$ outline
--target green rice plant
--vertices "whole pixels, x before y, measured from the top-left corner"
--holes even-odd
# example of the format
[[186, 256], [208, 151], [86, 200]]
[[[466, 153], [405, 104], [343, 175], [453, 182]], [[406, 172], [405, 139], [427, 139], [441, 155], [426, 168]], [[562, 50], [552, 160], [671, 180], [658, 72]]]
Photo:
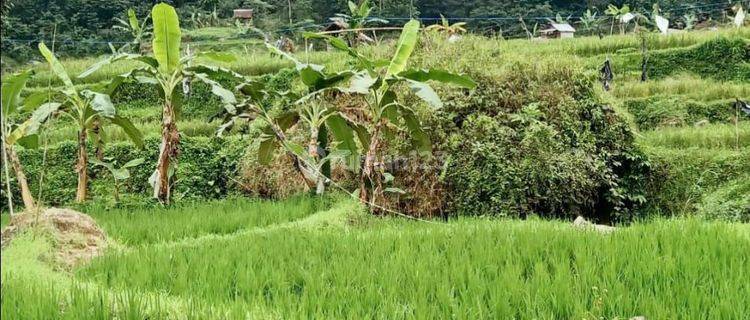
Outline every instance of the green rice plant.
[[642, 144], [653, 147], [684, 149], [692, 148], [711, 149], [721, 149], [750, 148], [750, 121], [743, 121], [736, 126], [733, 124], [711, 124], [698, 127], [689, 126], [674, 128], [663, 128], [658, 130], [642, 132], [639, 141]]
[[721, 82], [713, 80], [703, 79], [688, 75], [680, 75], [656, 81], [642, 82], [624, 82], [614, 86], [613, 95], [622, 99], [647, 98], [655, 96], [680, 96], [680, 98], [705, 102], [741, 98], [747, 99], [750, 98], [750, 87], [746, 84], [731, 82]]
[[326, 206], [326, 199], [315, 199], [304, 196], [300, 196], [279, 202], [244, 199], [240, 198], [223, 201], [216, 201], [179, 205], [174, 208], [155, 209], [146, 207], [142, 208], [111, 209], [96, 206], [86, 207], [84, 211], [93, 217], [104, 229], [109, 236], [122, 243], [129, 245], [137, 245], [179, 240], [185, 238], [191, 238], [213, 234], [229, 234], [245, 229], [296, 220], [307, 216]]
[[561, 223], [534, 221], [519, 222], [470, 219], [432, 225], [400, 221], [399, 225], [385, 224], [348, 232], [327, 229], [310, 231], [283, 229], [208, 242], [196, 246], [144, 247], [128, 252], [113, 252], [78, 272], [78, 278], [118, 290], [125, 289], [168, 292], [175, 297], [198, 300], [212, 306], [233, 305], [237, 308], [260, 307], [284, 318], [362, 319], [463, 318], [520, 318], [524, 319], [625, 318], [641, 315], [654, 319], [669, 318], [677, 314], [686, 319], [740, 319], [750, 311], [750, 284], [744, 277], [750, 270], [747, 260], [748, 241], [729, 225], [691, 220], [662, 221], [635, 225], [608, 235], [577, 230]]
[[[180, 128], [182, 136], [189, 137], [215, 137], [216, 127], [220, 124], [217, 122], [209, 122], [199, 119], [178, 121], [177, 123]], [[55, 144], [69, 140], [77, 136], [76, 126], [68, 125], [64, 125], [50, 130], [46, 132], [48, 140], [50, 144]], [[105, 142], [123, 142], [130, 139], [125, 131], [116, 127], [110, 127], [102, 129], [102, 140]], [[161, 123], [158, 121], [150, 121], [136, 124], [143, 134], [144, 138], [149, 138], [160, 137]]]

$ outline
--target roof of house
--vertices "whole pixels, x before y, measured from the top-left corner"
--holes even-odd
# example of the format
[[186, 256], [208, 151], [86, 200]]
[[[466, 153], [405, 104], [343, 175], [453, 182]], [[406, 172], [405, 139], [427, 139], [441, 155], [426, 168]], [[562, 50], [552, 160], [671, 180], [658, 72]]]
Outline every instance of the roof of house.
[[549, 32], [553, 31], [566, 32], [576, 32], [576, 31], [570, 24], [564, 23], [565, 24], [552, 23], [549, 29], [541, 30], [541, 32]]

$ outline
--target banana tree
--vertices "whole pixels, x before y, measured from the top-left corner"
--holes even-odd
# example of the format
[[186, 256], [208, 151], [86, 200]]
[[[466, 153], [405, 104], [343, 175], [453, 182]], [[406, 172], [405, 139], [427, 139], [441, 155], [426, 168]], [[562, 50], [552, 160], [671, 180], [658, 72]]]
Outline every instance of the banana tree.
[[352, 1], [348, 1], [349, 14], [337, 13], [334, 17], [330, 18], [331, 21], [338, 24], [344, 28], [353, 30], [356, 36], [353, 40], [349, 37], [351, 45], [355, 45], [361, 41], [370, 41], [374, 40], [364, 34], [362, 29], [371, 24], [378, 23], [388, 23], [388, 21], [383, 19], [370, 16], [373, 8], [370, 5], [369, 0], [364, 0], [358, 5]]
[[[143, 136], [131, 121], [117, 114], [115, 107], [110, 98], [112, 84], [97, 86], [94, 90], [90, 89], [79, 90], [73, 83], [64, 67], [44, 43], [39, 43], [39, 51], [48, 63], [52, 72], [62, 81], [63, 86], [59, 93], [60, 101], [51, 101], [38, 110], [42, 116], [54, 113], [58, 113], [66, 117], [76, 124], [78, 131], [78, 146], [76, 170], [78, 174], [78, 181], [76, 195], [76, 202], [84, 202], [87, 197], [88, 171], [88, 153], [86, 148], [89, 135], [98, 133], [98, 124], [106, 122], [119, 126], [137, 146], [143, 147]], [[30, 129], [39, 128], [39, 119], [32, 117], [25, 128]], [[33, 132], [25, 131], [19, 131], [18, 136], [26, 136]]]
[[[291, 55], [267, 44], [268, 49], [275, 54], [286, 58], [295, 63], [298, 77], [308, 90], [302, 97], [287, 93], [269, 92], [265, 91], [265, 85], [255, 80], [240, 85], [237, 90], [248, 98], [231, 110], [226, 110], [224, 123], [219, 130], [220, 134], [230, 128], [239, 120], [262, 120], [266, 125], [264, 134], [261, 138], [259, 153], [260, 162], [265, 165], [270, 161], [274, 149], [281, 146], [293, 158], [296, 167], [310, 187], [319, 195], [324, 192], [326, 183], [330, 178], [330, 162], [343, 157], [354, 158], [358, 151], [352, 132], [355, 124], [344, 115], [339, 109], [327, 102], [324, 96], [331, 91], [339, 91], [337, 85], [350, 78], [355, 72], [347, 71], [331, 74], [326, 73], [323, 66], [302, 63]], [[291, 102], [290, 110], [279, 115], [275, 115], [263, 106], [262, 100], [268, 100], [271, 96]], [[286, 133], [289, 128], [301, 123], [308, 131], [306, 148], [289, 140]], [[335, 150], [328, 146], [328, 135], [329, 131], [334, 139]]]
[[144, 158], [138, 158], [128, 162], [121, 166], [117, 167], [117, 161], [109, 161], [107, 162], [96, 159], [92, 159], [93, 164], [107, 169], [113, 178], [114, 186], [113, 195], [115, 203], [119, 202], [119, 191], [120, 183], [130, 178], [130, 173], [129, 169], [140, 165], [144, 162]]
[[694, 12], [690, 12], [683, 15], [682, 17], [684, 25], [684, 30], [693, 30], [695, 26], [698, 19], [695, 13]]
[[614, 5], [610, 4], [606, 10], [605, 9], [605, 14], [610, 15], [612, 19], [610, 34], [611, 36], [614, 29], [615, 21], [619, 22], [620, 33], [624, 34], [625, 30], [625, 26], [635, 17], [631, 12], [629, 5], [624, 5], [620, 8]]
[[582, 26], [584, 30], [590, 33], [593, 29], [599, 31], [600, 25], [602, 21], [601, 17], [597, 17], [598, 13], [596, 12], [592, 13], [591, 9], [588, 9], [581, 18], [580, 16], [578, 23]]
[[451, 25], [446, 17], [441, 14], [441, 22], [437, 24], [431, 25], [425, 28], [425, 31], [433, 31], [446, 34], [451, 42], [455, 42], [460, 38], [460, 34], [467, 32], [466, 27], [466, 22], [458, 22]]
[[177, 126], [177, 120], [183, 97], [182, 84], [195, 80], [203, 82], [210, 86], [212, 93], [220, 98], [227, 108], [237, 103], [235, 96], [231, 91], [224, 88], [213, 79], [221, 74], [242, 81], [246, 80], [243, 76], [222, 68], [192, 63], [198, 56], [222, 62], [231, 62], [235, 58], [229, 54], [209, 52], [180, 56], [181, 32], [178, 15], [173, 7], [162, 2], [153, 7], [151, 14], [154, 29], [152, 45], [153, 49], [153, 57], [133, 54], [122, 54], [114, 55], [97, 63], [83, 73], [78, 77], [85, 77], [95, 72], [103, 66], [121, 60], [136, 60], [144, 65], [112, 79], [113, 86], [126, 81], [135, 80], [143, 84], [153, 85], [158, 89], [163, 100], [162, 111], [162, 126], [161, 135], [162, 139], [159, 151], [157, 167], [149, 180], [153, 187], [153, 196], [163, 203], [168, 204], [171, 196], [172, 183], [179, 152], [179, 132]]
[[341, 40], [337, 38], [312, 34], [307, 36], [321, 38], [329, 42], [333, 47], [346, 52], [355, 59], [357, 67], [353, 70], [354, 74], [349, 81], [348, 87], [343, 89], [345, 92], [361, 96], [366, 104], [358, 110], [367, 117], [354, 129], [365, 154], [360, 171], [360, 201], [373, 205], [383, 196], [382, 167], [375, 164], [380, 160], [385, 137], [395, 137], [394, 130], [404, 129], [410, 136], [414, 150], [424, 154], [431, 153], [431, 143], [418, 118], [414, 109], [399, 102], [399, 86], [406, 85], [418, 97], [434, 108], [440, 108], [443, 102], [427, 82], [435, 81], [470, 89], [475, 87], [476, 83], [468, 77], [436, 69], [425, 70], [421, 69], [408, 69], [407, 65], [418, 41], [420, 25], [419, 21], [413, 20], [405, 25], [399, 39], [395, 55], [386, 63], [369, 59], [349, 47]]
[[[25, 208], [30, 209], [35, 206], [34, 199], [21, 163], [15, 150], [16, 145], [21, 145], [28, 148], [35, 147], [34, 138], [30, 136], [24, 139], [21, 133], [25, 131], [29, 131], [28, 125], [23, 124], [19, 125], [13, 122], [12, 117], [18, 114], [19, 111], [28, 105], [30, 109], [35, 107], [34, 101], [40, 101], [31, 97], [27, 98], [25, 102], [21, 97], [21, 93], [25, 87], [27, 82], [34, 73], [30, 70], [11, 75], [4, 80], [2, 84], [2, 110], [0, 118], [2, 135], [3, 155], [3, 162], [5, 173], [5, 179], [11, 208], [12, 206], [12, 195], [10, 191], [10, 175], [8, 171], [8, 164], [12, 167], [18, 183]], [[47, 117], [45, 116], [40, 122], [44, 121]]]
[[143, 39], [151, 35], [151, 29], [148, 23], [149, 18], [148, 14], [142, 21], [139, 21], [133, 8], [127, 9], [127, 20], [119, 18], [115, 18], [118, 23], [112, 28], [129, 33], [132, 37], [132, 41], [126, 44], [119, 49], [118, 52], [141, 52], [142, 44]]

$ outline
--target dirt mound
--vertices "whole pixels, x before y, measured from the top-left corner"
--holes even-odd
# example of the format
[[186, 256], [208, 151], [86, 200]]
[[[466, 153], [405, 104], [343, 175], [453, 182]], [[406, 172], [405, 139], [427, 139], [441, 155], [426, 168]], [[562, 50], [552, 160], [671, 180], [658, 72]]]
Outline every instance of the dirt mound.
[[83, 263], [103, 253], [107, 243], [106, 235], [103, 231], [90, 216], [70, 209], [47, 208], [38, 216], [28, 213], [24, 213], [12, 217], [9, 225], [2, 230], [1, 240], [1, 247], [6, 247], [15, 236], [28, 229], [35, 226], [51, 236], [55, 249], [54, 255], [55, 263], [67, 268]]

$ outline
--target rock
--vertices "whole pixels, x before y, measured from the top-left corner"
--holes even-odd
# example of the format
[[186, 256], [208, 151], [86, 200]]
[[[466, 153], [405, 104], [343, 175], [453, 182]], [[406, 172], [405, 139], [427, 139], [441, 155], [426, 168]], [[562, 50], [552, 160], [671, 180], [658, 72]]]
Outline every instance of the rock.
[[601, 233], [610, 233], [616, 230], [616, 228], [611, 226], [595, 224], [590, 222], [581, 216], [579, 216], [573, 221], [573, 226], [580, 229], [588, 229], [597, 231]]
[[67, 268], [71, 268], [102, 254], [107, 245], [107, 238], [105, 233], [90, 216], [70, 209], [47, 208], [37, 216], [31, 213], [23, 213], [12, 217], [9, 225], [2, 230], [1, 239], [2, 248], [6, 247], [16, 235], [32, 227], [38, 227], [41, 231], [51, 234], [55, 250], [55, 262]]

